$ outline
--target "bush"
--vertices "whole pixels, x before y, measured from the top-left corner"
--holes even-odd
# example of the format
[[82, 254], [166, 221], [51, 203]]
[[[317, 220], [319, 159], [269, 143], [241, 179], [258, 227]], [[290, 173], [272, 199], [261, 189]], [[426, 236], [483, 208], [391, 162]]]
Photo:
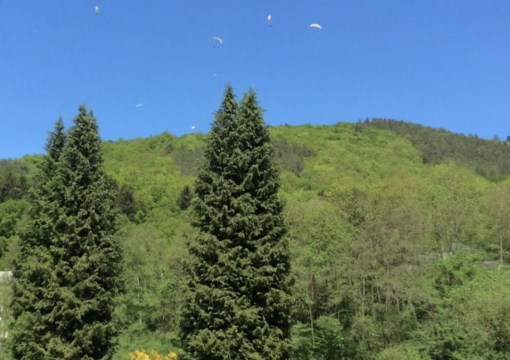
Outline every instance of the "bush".
[[160, 355], [157, 351], [153, 350], [148, 354], [146, 353], [144, 349], [140, 350], [136, 350], [136, 351], [129, 354], [129, 356], [130, 360], [177, 360], [177, 354], [174, 352], [169, 352], [166, 356]]

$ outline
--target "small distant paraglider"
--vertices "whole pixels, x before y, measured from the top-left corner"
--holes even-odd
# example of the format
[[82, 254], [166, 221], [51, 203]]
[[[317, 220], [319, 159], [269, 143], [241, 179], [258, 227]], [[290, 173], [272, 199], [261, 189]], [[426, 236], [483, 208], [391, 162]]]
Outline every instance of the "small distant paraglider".
[[271, 24], [272, 27], [271, 21], [272, 19], [272, 16], [270, 15], [268, 15], [267, 20], [269, 24]]
[[194, 130], [195, 128], [195, 126], [191, 126], [191, 130]]
[[95, 14], [98, 15], [99, 13], [99, 6], [96, 6], [95, 9]]
[[142, 107], [144, 105], [140, 103], [136, 105], [136, 108]]
[[319, 28], [317, 29], [322, 29], [321, 25], [314, 23], [310, 25], [310, 27]]
[[216, 40], [221, 44], [223, 43], [222, 39], [218, 37], [214, 37], [211, 39]]

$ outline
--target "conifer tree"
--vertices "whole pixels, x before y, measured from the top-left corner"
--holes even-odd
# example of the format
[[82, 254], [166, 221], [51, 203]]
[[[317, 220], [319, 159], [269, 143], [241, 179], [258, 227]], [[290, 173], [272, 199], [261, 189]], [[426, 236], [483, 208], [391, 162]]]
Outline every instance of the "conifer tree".
[[196, 225], [200, 232], [196, 240], [188, 244], [191, 260], [188, 266], [189, 277], [187, 298], [184, 305], [180, 327], [180, 334], [185, 356], [194, 360], [253, 359], [277, 360], [290, 358], [290, 312], [292, 279], [290, 275], [290, 254], [286, 237], [287, 229], [282, 216], [283, 205], [277, 194], [280, 185], [278, 168], [273, 159], [273, 149], [270, 143], [269, 133], [253, 91], [246, 93], [239, 107], [235, 99], [232, 87], [227, 85], [221, 107], [217, 112], [205, 150], [205, 158], [195, 184], [195, 195], [192, 206], [197, 216]]
[[15, 267], [13, 271], [13, 294], [11, 304], [13, 319], [9, 333], [9, 340], [14, 359], [32, 359], [36, 360], [45, 358], [46, 346], [52, 336], [50, 328], [50, 314], [53, 309], [53, 304], [48, 297], [48, 291], [52, 278], [52, 267], [49, 249], [51, 242], [54, 238], [54, 228], [55, 216], [59, 205], [58, 184], [54, 181], [56, 174], [56, 168], [66, 141], [63, 122], [59, 119], [51, 133], [45, 148], [47, 153], [42, 162], [39, 171], [33, 180], [33, 185], [29, 192], [28, 197], [29, 206], [23, 227], [19, 233], [19, 247], [14, 263]]
[[[118, 191], [114, 189], [117, 195], [115, 201], [116, 205], [120, 212], [126, 215], [129, 219], [129, 220], [134, 222], [135, 220], [137, 209], [135, 200], [134, 195], [134, 190], [132, 186], [123, 184]], [[112, 178], [112, 182], [114, 181]]]
[[[16, 320], [14, 330], [13, 352], [15, 359], [110, 359], [113, 354], [117, 329], [113, 321], [114, 303], [116, 297], [123, 289], [121, 278], [121, 254], [119, 245], [113, 235], [116, 230], [114, 204], [114, 193], [111, 189], [111, 181], [105, 173], [97, 124], [92, 112], [88, 113], [85, 106], [79, 106], [79, 115], [74, 118], [75, 125], [68, 131], [64, 146], [58, 146], [57, 135], [50, 139], [47, 159], [42, 167], [42, 174], [29, 200], [31, 204], [30, 219], [20, 237], [20, 253], [14, 273], [15, 278], [13, 307]], [[29, 332], [31, 326], [35, 331]]]
[[88, 112], [83, 104], [68, 133], [66, 145], [58, 163], [56, 180], [61, 187], [61, 196], [58, 217], [53, 225], [58, 235], [52, 240], [51, 253], [54, 280], [48, 295], [55, 306], [51, 314], [52, 328], [52, 337], [49, 342], [47, 354], [48, 358], [73, 360], [84, 359], [110, 359], [113, 355], [117, 330], [113, 317], [115, 299], [123, 289], [121, 274], [121, 253], [119, 244], [114, 236], [116, 229], [114, 203], [115, 195], [111, 188], [111, 181], [105, 172], [97, 123], [92, 112]]
[[187, 210], [190, 205], [193, 195], [191, 190], [189, 186], [185, 185], [179, 196], [177, 203], [178, 205], [181, 210]]

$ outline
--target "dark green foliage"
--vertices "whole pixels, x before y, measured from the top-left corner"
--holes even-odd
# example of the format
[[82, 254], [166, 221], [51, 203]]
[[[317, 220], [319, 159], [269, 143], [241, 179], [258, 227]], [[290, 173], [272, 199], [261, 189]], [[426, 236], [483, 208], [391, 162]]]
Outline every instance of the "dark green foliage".
[[186, 185], [181, 192], [178, 199], [178, 205], [181, 210], [185, 210], [190, 206], [192, 198], [193, 198], [193, 194], [189, 186], [187, 185]]
[[85, 106], [80, 106], [78, 116], [74, 118], [75, 125], [70, 129], [65, 148], [58, 165], [57, 178], [62, 188], [59, 216], [54, 225], [58, 233], [52, 242], [51, 255], [54, 268], [54, 286], [51, 290], [50, 296], [56, 304], [52, 312], [52, 322], [57, 326], [48, 345], [48, 356], [55, 358], [84, 359], [108, 359], [112, 356], [114, 349], [113, 345], [117, 330], [113, 322], [114, 300], [122, 289], [121, 274], [121, 255], [119, 245], [113, 235], [116, 230], [114, 204], [114, 195], [110, 189], [110, 182], [104, 171], [102, 154], [100, 148], [101, 142], [96, 121], [92, 113], [87, 113]]
[[1, 180], [0, 185], [0, 203], [9, 200], [18, 200], [23, 198], [27, 194], [28, 190], [28, 186], [26, 178], [24, 174], [18, 174], [10, 170]]
[[191, 204], [197, 216], [196, 225], [200, 232], [195, 242], [188, 245], [192, 260], [188, 268], [189, 274], [188, 293], [184, 305], [181, 323], [181, 338], [183, 347], [188, 357], [196, 360], [247, 359], [288, 359], [290, 355], [290, 311], [291, 299], [290, 254], [286, 237], [287, 229], [282, 215], [283, 205], [278, 196], [279, 182], [279, 173], [273, 158], [273, 149], [270, 143], [269, 133], [262, 117], [262, 111], [258, 106], [256, 96], [252, 91], [246, 93], [238, 109], [232, 88], [227, 86], [221, 108], [217, 112], [205, 150], [205, 159], [200, 170], [195, 186], [196, 196]]
[[275, 138], [271, 140], [271, 142], [275, 149], [275, 158], [278, 163], [283, 171], [289, 171], [293, 173], [298, 176], [304, 168], [304, 158], [307, 157], [316, 156], [315, 152], [310, 148], [305, 145], [289, 144], [285, 138]]
[[54, 224], [58, 216], [59, 201], [61, 189], [56, 179], [57, 167], [66, 140], [63, 123], [60, 118], [55, 125], [54, 132], [51, 133], [46, 147], [47, 153], [40, 166], [40, 172], [36, 175], [33, 186], [28, 197], [29, 205], [26, 218], [19, 234], [18, 251], [14, 260], [13, 283], [13, 296], [10, 306], [14, 320], [10, 330], [9, 339], [14, 359], [44, 359], [46, 354], [46, 347], [52, 336], [50, 329], [50, 320], [54, 305], [49, 294], [49, 288], [52, 281], [53, 266], [49, 249], [55, 237]]
[[134, 195], [134, 190], [132, 186], [124, 184], [120, 186], [115, 199], [115, 204], [119, 211], [127, 216], [129, 220], [134, 222], [135, 220], [137, 209], [135, 200]]
[[30, 205], [28, 222], [20, 235], [20, 247], [14, 273], [15, 281], [12, 307], [15, 320], [12, 333], [14, 359], [110, 359], [113, 354], [117, 330], [113, 317], [116, 296], [122, 291], [121, 262], [120, 248], [114, 235], [116, 230], [114, 204], [114, 194], [111, 190], [112, 185], [104, 170], [100, 139], [95, 118], [84, 106], [79, 106], [79, 115], [74, 118], [75, 125], [70, 129], [66, 138], [63, 133], [62, 121], [58, 122], [47, 147], [48, 154], [43, 164], [34, 190], [29, 198]]
[[22, 198], [27, 194], [29, 186], [27, 182], [27, 176], [30, 171], [28, 165], [17, 159], [4, 159], [0, 161], [0, 203], [9, 200], [18, 200]]
[[418, 149], [422, 152], [423, 162], [426, 164], [439, 164], [449, 159], [457, 161], [472, 166], [481, 176], [491, 176], [506, 175], [510, 174], [510, 147], [506, 146], [504, 142], [495, 137], [493, 141], [481, 139], [477, 136], [467, 136], [460, 134], [453, 133], [442, 128], [437, 129], [407, 122], [387, 119], [372, 119], [372, 122], [365, 122], [363, 126], [370, 126], [385, 130], [390, 130], [401, 136], [407, 137], [413, 144]]
[[173, 156], [174, 161], [178, 164], [182, 175], [187, 176], [196, 176], [202, 159], [204, 155], [203, 149], [200, 147], [193, 149], [189, 149], [186, 145], [182, 145], [178, 150], [174, 151]]
[[169, 144], [165, 147], [163, 151], [163, 155], [170, 155], [174, 150], [174, 145], [171, 143]]

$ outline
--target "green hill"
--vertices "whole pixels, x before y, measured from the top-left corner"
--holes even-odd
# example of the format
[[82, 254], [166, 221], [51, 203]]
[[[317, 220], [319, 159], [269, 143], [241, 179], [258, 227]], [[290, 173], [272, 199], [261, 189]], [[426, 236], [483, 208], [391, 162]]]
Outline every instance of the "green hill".
[[[507, 265], [510, 261], [510, 189], [506, 176], [510, 171], [508, 148], [505, 143], [469, 137], [406, 123], [375, 119], [367, 123], [341, 123], [331, 126], [282, 126], [269, 128], [282, 171], [281, 195], [286, 201], [285, 215], [289, 224], [296, 286], [295, 321], [295, 359], [438, 359], [496, 357], [509, 351], [510, 332], [498, 319], [510, 319], [510, 290]], [[194, 178], [202, 157], [202, 147], [207, 135], [199, 133], [177, 137], [167, 132], [155, 137], [103, 142], [107, 173], [115, 179], [119, 193], [117, 204], [123, 213], [118, 217], [122, 227], [119, 235], [124, 246], [127, 293], [120, 301], [117, 312], [124, 329], [117, 358], [137, 349], [154, 349], [163, 354], [178, 348], [176, 330], [183, 289], [182, 263], [188, 257], [183, 243], [193, 238], [195, 230], [190, 225], [193, 214], [179, 207], [178, 199], [185, 186], [193, 187]], [[25, 208], [23, 197], [40, 157], [34, 155], [0, 162], [1, 203], [0, 210], [1, 270], [8, 270], [16, 244], [15, 228]], [[501, 264], [500, 271], [482, 265]]]
[[415, 147], [421, 151], [423, 162], [427, 164], [438, 164], [450, 159], [467, 164], [476, 169], [477, 173], [497, 181], [502, 179], [502, 175], [510, 175], [510, 148], [507, 141], [503, 142], [498, 139], [490, 140], [485, 140], [481, 139], [476, 135], [467, 135], [459, 134], [448, 131], [443, 128], [437, 129], [407, 122], [388, 119], [372, 119], [372, 122], [366, 121], [362, 124], [358, 123], [358, 128], [361, 129], [368, 127], [391, 131], [410, 140]]

